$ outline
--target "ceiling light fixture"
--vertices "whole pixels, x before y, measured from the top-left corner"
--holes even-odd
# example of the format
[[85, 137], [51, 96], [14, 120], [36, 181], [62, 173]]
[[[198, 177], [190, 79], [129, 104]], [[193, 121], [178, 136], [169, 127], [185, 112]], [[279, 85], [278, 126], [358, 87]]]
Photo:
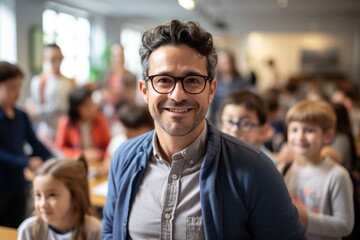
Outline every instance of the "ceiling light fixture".
[[182, 7], [187, 10], [193, 10], [195, 8], [196, 4], [195, 5], [195, 0], [178, 0], [178, 4]]
[[277, 3], [278, 7], [283, 8], [287, 8], [288, 6], [288, 0], [277, 0]]

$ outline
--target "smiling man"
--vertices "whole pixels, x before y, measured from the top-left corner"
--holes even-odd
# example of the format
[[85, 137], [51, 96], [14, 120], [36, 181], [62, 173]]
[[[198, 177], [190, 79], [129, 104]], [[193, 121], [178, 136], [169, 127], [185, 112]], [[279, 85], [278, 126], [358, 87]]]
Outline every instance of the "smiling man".
[[144, 33], [140, 51], [144, 80], [139, 82], [139, 88], [155, 122], [155, 130], [124, 143], [116, 152], [111, 162], [109, 177], [109, 191], [103, 217], [103, 239], [305, 239], [303, 226], [300, 222], [298, 214], [292, 203], [282, 178], [271, 161], [258, 150], [220, 132], [206, 121], [205, 116], [216, 89], [215, 71], [217, 58], [211, 35], [194, 22], [182, 22], [174, 20], [166, 24], [158, 26]]

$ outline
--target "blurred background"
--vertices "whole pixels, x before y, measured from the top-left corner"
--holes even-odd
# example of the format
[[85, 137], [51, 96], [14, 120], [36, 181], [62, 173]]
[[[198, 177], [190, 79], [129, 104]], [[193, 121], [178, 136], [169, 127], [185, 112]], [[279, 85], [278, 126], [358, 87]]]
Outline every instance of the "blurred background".
[[[110, 46], [119, 41], [125, 48], [125, 66], [141, 79], [141, 71], [138, 50], [142, 33], [149, 27], [175, 19], [197, 21], [207, 30], [213, 34], [217, 48], [225, 48], [235, 53], [237, 67], [245, 77], [255, 71], [258, 78], [265, 74], [267, 62], [271, 60], [276, 63], [279, 81], [284, 84], [290, 81], [317, 81], [317, 79], [339, 83], [343, 81], [360, 81], [360, 0], [199, 0], [184, 2], [193, 10], [187, 10], [176, 0], [134, 0], [130, 1], [120, 0], [56, 0], [52, 1], [36, 0], [0, 0], [0, 59], [19, 63], [28, 78], [41, 71], [41, 48], [43, 44], [56, 42], [61, 48], [65, 57], [61, 68], [64, 75], [75, 80], [79, 84], [99, 81], [99, 76], [109, 66], [110, 56]], [[26, 94], [22, 94], [22, 102], [26, 98]], [[28, 80], [23, 86], [27, 89]]]

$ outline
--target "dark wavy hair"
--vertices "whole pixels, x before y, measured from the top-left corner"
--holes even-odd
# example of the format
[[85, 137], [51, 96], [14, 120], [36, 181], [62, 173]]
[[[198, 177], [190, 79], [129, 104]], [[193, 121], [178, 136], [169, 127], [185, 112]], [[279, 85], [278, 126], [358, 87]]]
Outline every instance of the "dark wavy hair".
[[10, 79], [20, 76], [21, 77], [25, 76], [23, 74], [23, 73], [18, 66], [14, 65], [4, 61], [0, 61], [0, 83], [7, 81]]
[[148, 67], [149, 69], [148, 61], [150, 54], [161, 46], [172, 45], [178, 45], [185, 44], [207, 58], [207, 67], [208, 75], [213, 79], [215, 75], [215, 71], [217, 62], [217, 55], [213, 43], [212, 35], [208, 32], [201, 28], [199, 24], [191, 21], [187, 22], [181, 22], [178, 20], [173, 20], [167, 23], [148, 30], [142, 35], [142, 44], [139, 51], [140, 54], [144, 80], [148, 75]]
[[68, 100], [69, 104], [68, 113], [69, 120], [69, 124], [74, 124], [80, 117], [79, 110], [78, 112], [79, 106], [80, 106], [84, 103], [86, 99], [91, 98], [92, 92], [87, 86], [81, 86], [83, 87], [78, 87], [72, 90], [69, 94]]

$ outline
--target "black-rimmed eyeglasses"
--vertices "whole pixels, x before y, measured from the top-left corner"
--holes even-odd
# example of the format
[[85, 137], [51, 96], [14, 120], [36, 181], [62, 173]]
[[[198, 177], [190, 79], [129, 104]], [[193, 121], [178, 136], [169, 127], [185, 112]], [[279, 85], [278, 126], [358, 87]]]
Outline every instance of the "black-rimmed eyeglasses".
[[145, 81], [150, 80], [152, 84], [153, 89], [157, 92], [161, 94], [167, 94], [171, 92], [175, 89], [176, 83], [177, 81], [181, 81], [182, 85], [183, 88], [186, 93], [193, 94], [199, 94], [204, 91], [206, 84], [207, 80], [211, 81], [211, 78], [209, 76], [197, 75], [190, 75], [182, 77], [176, 77], [168, 75], [153, 75], [147, 77]]

